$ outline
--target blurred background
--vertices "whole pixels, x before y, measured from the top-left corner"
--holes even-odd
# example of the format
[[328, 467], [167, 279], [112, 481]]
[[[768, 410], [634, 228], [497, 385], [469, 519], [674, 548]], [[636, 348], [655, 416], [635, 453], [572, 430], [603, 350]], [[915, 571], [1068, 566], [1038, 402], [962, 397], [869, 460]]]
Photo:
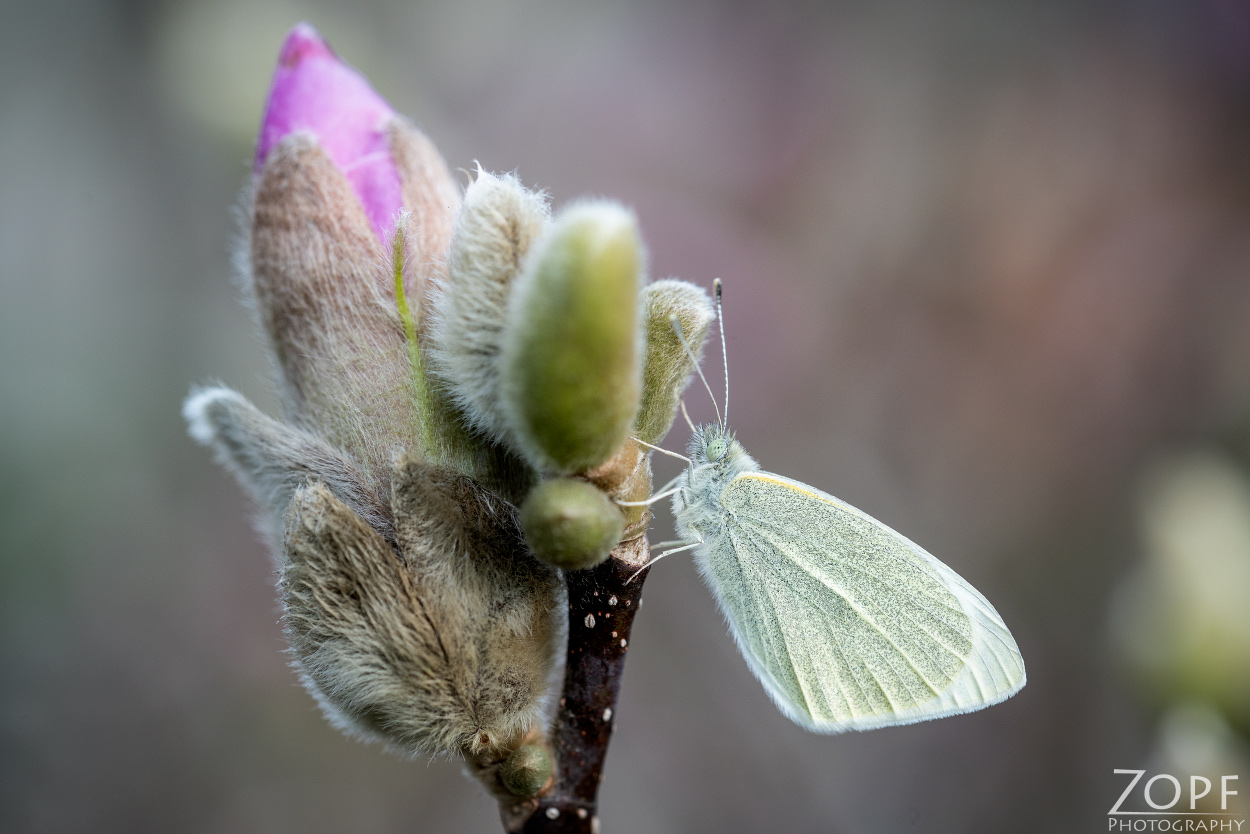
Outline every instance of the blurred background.
[[[286, 663], [269, 565], [242, 492], [186, 435], [178, 407], [190, 384], [218, 378], [275, 413], [263, 346], [231, 282], [232, 216], [282, 34], [305, 18], [439, 144], [453, 168], [511, 170], [561, 203], [586, 194], [618, 197], [638, 209], [654, 276], [725, 281], [734, 427], [763, 466], [840, 495], [921, 543], [981, 589], [1011, 626], [1028, 664], [1029, 686], [1005, 704], [960, 718], [839, 737], [810, 736], [778, 714], [739, 656], [689, 559], [673, 556], [651, 573], [625, 679], [600, 805], [605, 832], [1099, 832], [1126, 781], [1113, 768], [1239, 776], [1243, 816], [1250, 780], [1250, 8], [1238, 0], [1137, 1], [788, 4], [536, 2], [366, 0], [349, 9], [328, 0], [8, 0], [0, 5], [0, 830], [16, 832], [485, 832], [499, 830], [494, 806], [452, 761], [407, 762], [342, 737], [324, 722]], [[687, 395], [696, 418], [712, 414], [705, 395]]]

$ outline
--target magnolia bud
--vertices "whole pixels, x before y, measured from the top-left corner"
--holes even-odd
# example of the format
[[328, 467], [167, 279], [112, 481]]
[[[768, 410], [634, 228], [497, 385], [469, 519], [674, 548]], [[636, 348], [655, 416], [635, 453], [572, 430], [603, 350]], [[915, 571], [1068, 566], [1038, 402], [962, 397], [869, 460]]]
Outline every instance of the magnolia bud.
[[556, 478], [542, 483], [531, 492], [522, 506], [520, 518], [527, 542], [536, 554], [546, 563], [565, 569], [582, 569], [592, 567], [602, 562], [619, 542], [625, 527], [625, 519], [620, 509], [604, 493], [586, 481], [572, 478]]
[[386, 276], [378, 267], [378, 242], [345, 177], [310, 135], [303, 133], [288, 137], [271, 153], [254, 191], [250, 266], [258, 309], [281, 369], [286, 417], [298, 426], [313, 430], [360, 460], [381, 483], [394, 448], [416, 446], [416, 422], [412, 407], [406, 343], [394, 304], [386, 304], [380, 287]]
[[602, 464], [620, 449], [632, 427], [640, 399], [640, 333], [638, 313], [643, 255], [633, 214], [613, 203], [586, 202], [564, 210], [530, 257], [514, 290], [503, 339], [501, 403], [521, 453], [538, 469], [566, 473], [581, 471]]
[[401, 118], [306, 25], [299, 25], [284, 43], [257, 146], [246, 262], [259, 313], [277, 360], [287, 420], [270, 419], [232, 390], [218, 387], [194, 390], [184, 409], [194, 438], [212, 446], [266, 510], [281, 566], [286, 635], [306, 683], [335, 724], [409, 753], [462, 752], [503, 761], [524, 738], [540, 733], [561, 615], [559, 576], [529, 552], [511, 503], [527, 490], [534, 472], [504, 450], [466, 432], [444, 392], [426, 383], [420, 306], [426, 284], [442, 282], [458, 193], [439, 154], [422, 134]]
[[[660, 438], [692, 369], [667, 323], [675, 315], [696, 352], [706, 336], [711, 309], [701, 291], [675, 281], [658, 282], [641, 298], [643, 255], [634, 216], [614, 203], [575, 204], [552, 223], [544, 196], [525, 190], [514, 177], [479, 173], [458, 213], [459, 194], [438, 151], [303, 23], [284, 43], [263, 120], [249, 197], [246, 278], [275, 357], [286, 420], [268, 418], [236, 392], [218, 387], [195, 390], [184, 407], [194, 438], [212, 447], [262, 505], [274, 531], [286, 636], [305, 684], [336, 725], [410, 754], [461, 753], [493, 795], [516, 802], [541, 790], [553, 772], [543, 712], [564, 615], [559, 571], [598, 564], [622, 539], [642, 535], [650, 515], [641, 504], [623, 509], [612, 500], [641, 502], [651, 490], [650, 461], [629, 432]], [[579, 475], [534, 486], [542, 473]]]
[[[702, 348], [715, 314], [712, 304], [702, 289], [687, 282], [669, 279], [655, 282], [644, 288], [643, 300], [646, 335], [646, 356], [644, 364], [641, 404], [636, 422], [636, 436], [642, 441], [653, 444], [658, 443], [667, 433], [675, 419], [681, 395], [695, 370], [691, 355], [701, 360]], [[691, 352], [682, 346], [670, 319], [675, 315]]]
[[532, 744], [526, 744], [521, 746], [506, 759], [500, 771], [500, 779], [506, 790], [519, 797], [529, 797], [539, 792], [550, 778], [553, 770], [553, 763], [550, 755], [545, 747]]
[[434, 369], [441, 377], [470, 424], [497, 441], [510, 442], [508, 423], [500, 408], [500, 362], [501, 342], [513, 285], [527, 253], [549, 224], [549, 209], [542, 195], [526, 190], [513, 175], [495, 176], [479, 169], [476, 180], [469, 186], [453, 228], [447, 281], [439, 285], [433, 299], [430, 329]]
[[542, 699], [554, 662], [554, 641], [558, 632], [557, 577], [527, 552], [515, 520], [470, 479], [445, 468], [405, 460], [398, 465], [393, 498], [398, 555], [386, 541], [318, 482], [297, 490], [288, 513], [281, 587], [287, 636], [307, 684], [338, 725], [412, 754], [457, 750], [475, 754], [503, 747], [542, 721]]
[[390, 249], [400, 212], [406, 208], [409, 228], [399, 230], [413, 251], [403, 253], [407, 265], [401, 278], [407, 296], [419, 302], [424, 284], [441, 269], [458, 195], [445, 164], [424, 136], [396, 114], [359, 73], [341, 61], [311, 27], [301, 24], [292, 31], [282, 49], [258, 138], [249, 227], [248, 278], [282, 375], [281, 391], [288, 421], [316, 432], [357, 459], [384, 489], [391, 458], [397, 449], [421, 450], [422, 427], [414, 408], [409, 347], [398, 310]]

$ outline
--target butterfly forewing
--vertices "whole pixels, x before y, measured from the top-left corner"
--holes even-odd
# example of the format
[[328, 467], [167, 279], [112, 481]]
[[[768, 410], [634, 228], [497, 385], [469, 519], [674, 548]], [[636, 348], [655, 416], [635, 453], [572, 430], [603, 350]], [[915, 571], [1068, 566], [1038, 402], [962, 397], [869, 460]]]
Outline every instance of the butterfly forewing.
[[704, 544], [702, 563], [751, 666], [780, 707], [793, 719], [815, 730], [830, 732], [906, 723], [972, 710], [1003, 700], [1024, 685], [1023, 664], [1013, 639], [993, 608], [977, 591], [927, 552], [866, 514], [806, 485], [768, 473], [748, 472], [733, 478], [720, 498], [726, 526]]

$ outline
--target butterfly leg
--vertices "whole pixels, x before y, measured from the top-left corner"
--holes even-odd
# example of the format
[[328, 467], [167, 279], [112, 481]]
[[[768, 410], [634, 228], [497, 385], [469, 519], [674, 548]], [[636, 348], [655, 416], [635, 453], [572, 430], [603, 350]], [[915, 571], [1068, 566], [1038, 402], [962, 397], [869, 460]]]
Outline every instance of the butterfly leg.
[[646, 500], [640, 501], [618, 501], [614, 502], [619, 506], [648, 506], [680, 491], [684, 487], [679, 486], [654, 494]]
[[655, 445], [643, 441], [636, 437], [631, 437], [635, 442], [644, 447], [684, 461], [688, 464], [691, 463], [690, 459], [683, 455], [667, 450]]
[[686, 544], [680, 547], [674, 548], [663, 552], [651, 559], [626, 580], [625, 584], [628, 584], [642, 572], [653, 565], [661, 559], [671, 554], [692, 549], [704, 543], [701, 538], [699, 541]]
[[660, 487], [659, 486], [659, 491], [668, 490], [676, 485], [686, 473], [683, 471]]

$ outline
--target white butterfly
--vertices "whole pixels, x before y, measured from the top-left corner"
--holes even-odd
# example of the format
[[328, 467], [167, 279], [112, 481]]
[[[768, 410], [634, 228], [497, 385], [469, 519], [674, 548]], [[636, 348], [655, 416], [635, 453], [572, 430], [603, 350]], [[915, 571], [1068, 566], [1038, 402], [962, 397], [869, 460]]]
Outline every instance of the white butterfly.
[[[782, 712], [806, 728], [827, 734], [910, 723], [976, 710], [1005, 700], [1025, 686], [1024, 663], [1013, 637], [992, 605], [959, 575], [916, 544], [856, 508], [805, 484], [761, 470], [722, 423], [693, 427], [688, 468], [650, 501], [671, 495], [676, 526], [684, 544], [657, 556], [693, 549], [698, 568], [713, 591], [746, 660]], [[715, 284], [718, 318], [720, 314], [720, 281]]]

